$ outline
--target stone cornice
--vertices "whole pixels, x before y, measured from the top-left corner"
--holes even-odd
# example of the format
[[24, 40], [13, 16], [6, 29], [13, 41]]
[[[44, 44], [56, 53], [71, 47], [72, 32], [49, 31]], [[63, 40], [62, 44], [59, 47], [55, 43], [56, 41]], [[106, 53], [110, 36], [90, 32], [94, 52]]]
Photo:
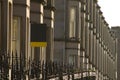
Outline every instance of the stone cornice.
[[82, 2], [80, 3], [85, 4], [85, 1], [83, 0], [80, 1]]
[[106, 17], [102, 16], [102, 19], [105, 20], [105, 18]]
[[99, 1], [97, 0], [92, 0], [96, 3]]
[[13, 2], [13, 3], [14, 6], [12, 7], [17, 6], [26, 7], [30, 8], [30, 6], [24, 3], [25, 4]]
[[47, 2], [44, 0], [30, 0], [31, 2], [35, 2], [45, 4]]
[[99, 14], [101, 14], [102, 16], [103, 13], [100, 9]]
[[81, 3], [81, 0], [69, 0], [72, 1], [80, 1]]
[[101, 8], [97, 3], [97, 8], [100, 9]]

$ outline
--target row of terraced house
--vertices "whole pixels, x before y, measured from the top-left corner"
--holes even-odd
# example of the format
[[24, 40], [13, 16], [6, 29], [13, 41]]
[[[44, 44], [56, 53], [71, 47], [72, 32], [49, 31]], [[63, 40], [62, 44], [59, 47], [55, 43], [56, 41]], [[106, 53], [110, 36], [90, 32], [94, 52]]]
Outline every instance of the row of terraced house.
[[[98, 0], [0, 0], [0, 50], [4, 50], [12, 55], [12, 54], [17, 52], [18, 55], [22, 54], [26, 61], [29, 61], [29, 58], [33, 60], [39, 60], [47, 62], [48, 61], [56, 62], [60, 62], [63, 64], [69, 64], [73, 65], [76, 71], [82, 72], [84, 77], [87, 77], [87, 72], [90, 72], [90, 76], [91, 75], [95, 76], [95, 80], [117, 80], [117, 39], [114, 32], [109, 28], [109, 24], [106, 21], [98, 4]], [[31, 38], [31, 32], [33, 28], [34, 29], [35, 26], [44, 27], [46, 27], [46, 29], [39, 30], [40, 28], [37, 30], [32, 32], [35, 33], [35, 31], [37, 35], [33, 35]], [[41, 36], [46, 39], [44, 41], [43, 38], [41, 43], [31, 42], [31, 39], [34, 41], [33, 37], [34, 38], [38, 39], [42, 37]], [[45, 30], [45, 35], [40, 36], [39, 31], [44, 32]], [[14, 57], [16, 55], [14, 54], [13, 54]], [[26, 67], [28, 66], [25, 63]], [[38, 30], [38, 34], [37, 33]]]

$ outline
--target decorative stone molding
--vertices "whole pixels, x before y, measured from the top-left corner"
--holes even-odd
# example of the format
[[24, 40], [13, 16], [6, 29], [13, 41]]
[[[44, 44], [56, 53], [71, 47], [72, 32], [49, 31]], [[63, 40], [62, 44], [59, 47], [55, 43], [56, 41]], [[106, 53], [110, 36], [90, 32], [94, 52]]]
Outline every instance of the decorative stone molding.
[[35, 2], [39, 3], [46, 4], [47, 1], [45, 0], [30, 0], [31, 2]]

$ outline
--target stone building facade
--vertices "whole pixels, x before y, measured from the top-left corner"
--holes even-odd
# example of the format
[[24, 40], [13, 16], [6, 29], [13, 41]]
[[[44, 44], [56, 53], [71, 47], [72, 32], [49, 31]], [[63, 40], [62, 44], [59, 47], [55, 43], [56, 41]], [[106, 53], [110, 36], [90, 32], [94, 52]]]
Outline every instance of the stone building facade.
[[[24, 57], [25, 64], [26, 66], [29, 64], [27, 64], [30, 59], [32, 60], [36, 59], [35, 60], [47, 61], [45, 60], [52, 61], [53, 59], [53, 55], [54, 33], [53, 29], [54, 27], [54, 10], [55, 12], [54, 4], [54, 0], [0, 0], [0, 50], [6, 51], [8, 54], [9, 52], [11, 56], [13, 52], [13, 56], [12, 57], [14, 58], [16, 52], [19, 57], [21, 53], [23, 58]], [[30, 45], [31, 41], [30, 39], [31, 35], [31, 25], [32, 23], [37, 24], [46, 24], [47, 26], [47, 32], [45, 36], [47, 37], [47, 46], [41, 46], [33, 47]], [[38, 37], [40, 37], [39, 35], [38, 33]]]
[[[60, 62], [64, 64], [70, 64], [74, 66], [75, 70], [80, 72], [82, 77], [86, 77], [91, 75], [96, 77], [96, 80], [116, 80], [117, 64], [117, 59], [116, 57], [118, 52], [116, 50], [117, 41], [109, 27], [108, 23], [105, 20], [99, 5], [98, 6], [97, 0], [44, 0], [0, 0], [0, 49], [10, 53], [18, 53], [18, 55], [23, 54], [24, 60], [25, 58], [27, 62], [30, 59], [34, 60], [49, 61], [55, 61]], [[41, 46], [33, 47], [30, 46], [30, 42], [31, 26], [32, 23], [37, 24], [46, 24], [47, 26], [47, 46], [45, 47]], [[56, 7], [56, 12], [55, 10]]]
[[64, 64], [68, 63], [74, 65], [74, 67], [81, 71], [82, 74], [83, 72], [83, 76], [89, 74], [86, 73], [90, 71], [91, 73], [90, 75], [96, 75], [96, 80], [104, 80], [104, 79], [116, 80], [116, 70], [117, 72], [116, 65], [116, 57], [117, 53], [116, 51], [116, 47], [115, 47], [117, 43], [116, 39], [112, 34], [108, 24], [105, 20], [99, 5], [98, 6], [97, 0], [57, 0], [59, 1], [55, 1], [56, 12], [55, 15], [55, 35], [54, 33], [55, 38], [54, 59], [55, 61], [62, 62]]
[[[61, 63], [61, 59], [63, 63], [67, 63], [67, 62], [75, 64], [76, 67], [78, 67], [77, 63], [81, 63], [79, 62], [78, 62], [80, 58], [80, 36], [81, 36], [80, 34], [81, 30], [79, 26], [81, 26], [80, 22], [81, 20], [80, 21], [81, 10], [80, 12], [81, 8], [81, 6], [80, 8], [81, 4], [80, 1], [76, 1], [62, 0], [58, 0], [60, 1], [55, 1], [56, 12], [55, 15], [55, 32], [54, 37], [55, 35], [55, 44], [54, 42], [55, 46], [54, 51], [55, 55], [54, 57], [55, 61], [60, 61]], [[69, 27], [71, 25], [68, 23], [72, 23], [73, 26]], [[73, 33], [72, 31], [73, 29]]]
[[112, 32], [114, 32], [116, 39], [117, 37], [117, 42], [116, 46], [117, 50], [117, 80], [119, 80], [120, 78], [120, 68], [118, 67], [120, 67], [119, 63], [120, 57], [120, 48], [119, 50], [120, 42], [120, 26], [112, 26], [111, 29]]

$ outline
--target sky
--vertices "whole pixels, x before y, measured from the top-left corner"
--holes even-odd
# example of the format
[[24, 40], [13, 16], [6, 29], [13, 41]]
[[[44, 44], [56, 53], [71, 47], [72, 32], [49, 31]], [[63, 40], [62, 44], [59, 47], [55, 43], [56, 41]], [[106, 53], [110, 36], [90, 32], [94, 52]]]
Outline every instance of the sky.
[[114, 26], [120, 26], [120, 0], [98, 0], [98, 3], [101, 8], [102, 13], [103, 11], [103, 17], [104, 15], [105, 19], [109, 25], [109, 27]]

